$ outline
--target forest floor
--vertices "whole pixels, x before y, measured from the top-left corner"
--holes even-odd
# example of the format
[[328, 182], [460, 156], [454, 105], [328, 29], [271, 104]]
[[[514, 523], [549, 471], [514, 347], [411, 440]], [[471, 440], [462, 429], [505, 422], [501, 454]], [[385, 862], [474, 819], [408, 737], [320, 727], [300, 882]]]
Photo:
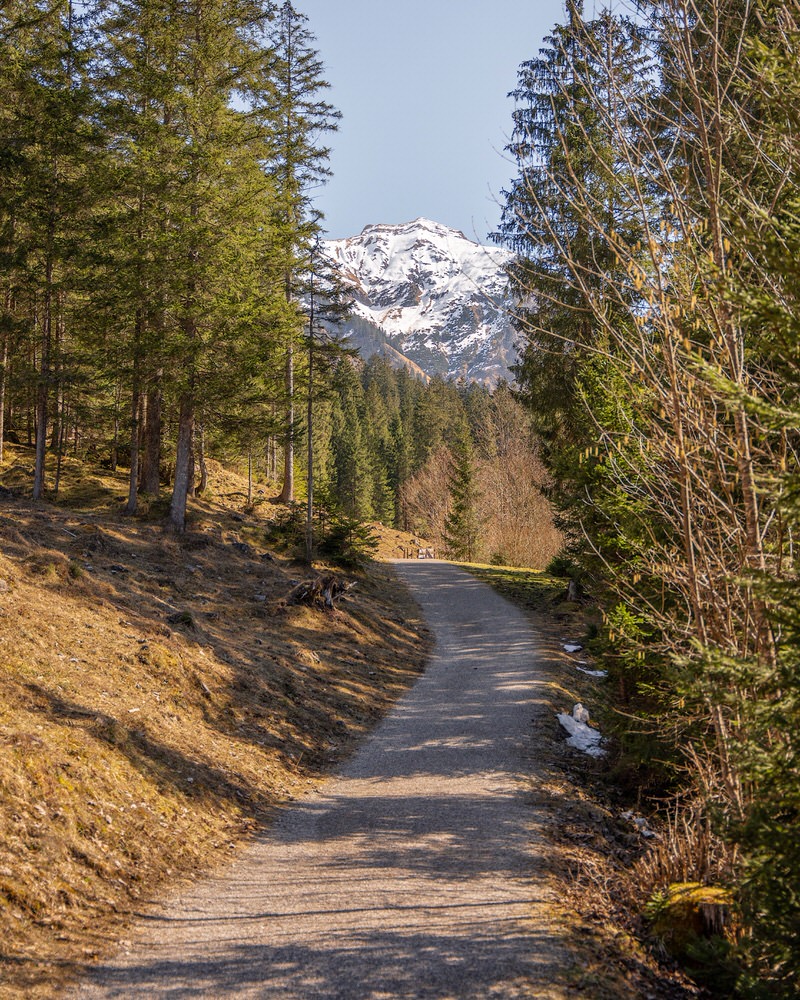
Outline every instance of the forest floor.
[[[424, 667], [431, 643], [419, 610], [380, 561], [354, 577], [356, 585], [333, 611], [290, 604], [289, 594], [309, 574], [285, 547], [286, 509], [269, 502], [269, 485], [257, 484], [249, 507], [244, 479], [213, 464], [210, 494], [192, 501], [187, 535], [177, 539], [164, 536], [157, 509], [138, 518], [122, 518], [126, 475], [67, 462], [57, 502], [31, 503], [32, 451], [11, 446], [0, 476], [0, 998], [45, 998], [59, 995], [65, 983], [118, 946], [141, 902], [222, 868], [283, 805], [310, 790], [339, 765]], [[497, 588], [527, 605], [541, 636], [541, 666], [551, 686], [553, 718], [534, 732], [531, 745], [532, 803], [547, 814], [551, 851], [545, 874], [562, 900], [563, 920], [582, 943], [582, 958], [567, 978], [577, 993], [593, 998], [674, 998], [698, 995], [640, 946], [614, 904], [610, 884], [641, 850], [638, 836], [586, 780], [599, 765], [567, 748], [554, 716], [581, 699], [590, 706], [597, 682], [578, 672], [562, 641], [576, 638], [582, 622], [558, 603], [558, 582], [484, 568]], [[380, 529], [378, 558], [396, 558], [415, 541], [409, 534]]]

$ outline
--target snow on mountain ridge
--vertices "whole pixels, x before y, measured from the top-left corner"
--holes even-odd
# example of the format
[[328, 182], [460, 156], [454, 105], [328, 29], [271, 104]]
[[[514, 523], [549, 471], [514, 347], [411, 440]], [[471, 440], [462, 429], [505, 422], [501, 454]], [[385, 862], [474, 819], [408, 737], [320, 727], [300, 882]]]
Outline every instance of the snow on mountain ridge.
[[[468, 239], [462, 232], [421, 217], [409, 223], [367, 225], [359, 236], [326, 242], [327, 254], [340, 265], [345, 280], [351, 285], [354, 297], [354, 314], [379, 330], [391, 346], [430, 375], [437, 373], [449, 377], [463, 377], [494, 384], [502, 378], [510, 379], [509, 367], [515, 359], [514, 336], [507, 313], [507, 285], [504, 266], [512, 255], [504, 249], [483, 246]], [[369, 345], [359, 345], [363, 353], [369, 353]]]

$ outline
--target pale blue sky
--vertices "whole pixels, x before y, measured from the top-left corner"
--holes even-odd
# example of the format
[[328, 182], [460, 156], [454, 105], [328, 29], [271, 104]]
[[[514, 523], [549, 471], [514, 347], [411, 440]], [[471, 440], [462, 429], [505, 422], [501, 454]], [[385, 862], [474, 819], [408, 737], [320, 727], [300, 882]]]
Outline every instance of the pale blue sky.
[[458, 229], [481, 243], [498, 224], [500, 192], [515, 172], [502, 151], [510, 131], [513, 102], [505, 95], [515, 87], [518, 64], [535, 55], [554, 24], [563, 20], [563, 0], [296, 0], [295, 7], [307, 15], [331, 86], [328, 99], [344, 114], [338, 133], [332, 137], [334, 175], [317, 198], [333, 238], [355, 235], [369, 223], [401, 223], [423, 216]]

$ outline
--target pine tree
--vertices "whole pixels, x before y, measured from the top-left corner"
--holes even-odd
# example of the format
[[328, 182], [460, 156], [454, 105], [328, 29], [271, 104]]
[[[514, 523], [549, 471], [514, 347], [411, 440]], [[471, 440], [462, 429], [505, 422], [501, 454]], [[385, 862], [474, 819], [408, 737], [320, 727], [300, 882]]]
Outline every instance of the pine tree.
[[621, 274], [615, 244], [632, 246], [642, 239], [643, 226], [640, 214], [622, 194], [628, 184], [642, 185], [642, 208], [657, 217], [659, 205], [647, 194], [645, 177], [632, 178], [632, 166], [615, 139], [620, 128], [633, 136], [645, 120], [644, 110], [652, 96], [653, 58], [648, 49], [646, 31], [636, 23], [606, 11], [592, 21], [584, 20], [581, 3], [569, 0], [567, 24], [556, 26], [537, 58], [522, 64], [515, 92], [514, 130], [508, 150], [520, 168], [508, 191], [497, 238], [518, 253], [508, 272], [519, 305], [515, 319], [526, 344], [516, 374], [543, 445], [543, 455], [555, 478], [554, 496], [566, 534], [581, 541], [585, 535], [579, 520], [591, 515], [582, 499], [598, 480], [597, 470], [580, 456], [597, 442], [596, 424], [587, 401], [602, 406], [600, 393], [611, 401], [620, 399], [617, 367], [626, 368], [626, 358], [615, 364], [609, 331], [631, 325], [629, 307], [617, 308], [605, 295], [605, 289], [629, 284]]
[[54, 385], [60, 398], [57, 413], [61, 410], [69, 306], [77, 283], [76, 256], [89, 208], [89, 159], [96, 150], [98, 137], [92, 119], [93, 96], [86, 71], [89, 49], [83, 19], [78, 17], [70, 0], [62, 0], [42, 8], [30, 3], [10, 3], [0, 15], [9, 72], [2, 85], [8, 102], [0, 119], [4, 140], [4, 168], [9, 171], [10, 185], [4, 185], [3, 204], [6, 256], [5, 298], [7, 334], [15, 327], [39, 361], [35, 377], [35, 462], [33, 496], [38, 500], [44, 493], [46, 451], [52, 427]]
[[[184, 530], [187, 497], [193, 485], [192, 449], [197, 408], [205, 399], [214, 369], [213, 358], [231, 358], [237, 343], [239, 313], [236, 298], [240, 280], [248, 271], [247, 246], [238, 238], [238, 226], [246, 225], [242, 206], [252, 207], [255, 178], [247, 169], [252, 164], [245, 141], [247, 133], [243, 115], [233, 110], [230, 103], [237, 83], [235, 69], [244, 52], [243, 36], [250, 28], [249, 11], [237, 5], [208, 2], [190, 9], [182, 24], [183, 43], [189, 48], [181, 69], [182, 80], [176, 118], [177, 130], [185, 136], [181, 162], [184, 181], [176, 202], [180, 221], [174, 245], [180, 261], [176, 324], [170, 354], [179, 413], [174, 482], [169, 519], [174, 530]], [[216, 235], [222, 230], [226, 236], [222, 242]]]
[[449, 446], [456, 438], [465, 420], [464, 406], [457, 387], [436, 374], [430, 381], [425, 391], [418, 394], [415, 399], [415, 410], [413, 418], [414, 469], [420, 468], [443, 446]]
[[[322, 98], [329, 85], [323, 78], [323, 70], [306, 17], [295, 9], [291, 2], [283, 2], [269, 38], [272, 46], [266, 87], [254, 87], [254, 96], [265, 124], [265, 167], [275, 189], [274, 232], [280, 250], [283, 285], [287, 303], [294, 303], [303, 294], [311, 263], [310, 247], [320, 231], [320, 213], [312, 205], [312, 190], [329, 176], [329, 148], [320, 144], [320, 137], [335, 130], [341, 114]], [[294, 500], [295, 390], [296, 352], [303, 326], [300, 310], [295, 310], [294, 317], [290, 314], [284, 330], [284, 389], [286, 412], [284, 439], [284, 474], [280, 500], [288, 503]]]
[[[306, 303], [308, 312], [306, 409], [306, 558], [310, 566], [313, 562], [314, 546], [314, 511], [317, 465], [326, 469], [330, 443], [327, 439], [323, 455], [318, 455], [316, 449], [319, 437], [315, 425], [315, 417], [319, 406], [332, 392], [331, 381], [336, 365], [347, 354], [338, 342], [327, 337], [328, 325], [338, 321], [350, 310], [350, 300], [338, 272], [322, 250], [319, 239], [315, 239], [311, 252]], [[328, 478], [323, 472], [323, 483], [328, 484]]]
[[5, 70], [0, 76], [0, 462], [3, 456], [6, 404], [10, 394], [12, 375], [18, 341], [23, 337], [27, 324], [17, 301], [24, 263], [24, 252], [20, 232], [20, 218], [25, 170], [25, 146], [20, 143], [21, 79], [18, 71], [21, 43], [17, 21], [20, 15], [20, 4], [6, 4], [0, 12], [0, 64]]
[[[145, 437], [147, 466], [145, 491], [157, 494], [160, 459], [160, 407], [171, 316], [178, 293], [176, 264], [172, 248], [172, 219], [182, 187], [180, 137], [172, 124], [178, 117], [175, 65], [181, 40], [179, 20], [174, 17], [170, 0], [121, 0], [108, 8], [103, 25], [103, 114], [116, 152], [102, 180], [108, 192], [94, 232], [100, 260], [98, 270], [107, 271], [92, 297], [95, 314], [103, 319], [99, 333], [100, 346], [115, 346], [117, 376], [128, 397], [130, 472], [127, 512], [133, 514], [137, 508], [140, 479], [139, 443]], [[144, 417], [147, 422], [146, 437], [141, 426]]]
[[364, 396], [358, 372], [352, 360], [344, 357], [337, 366], [334, 380], [335, 396], [333, 415], [333, 463], [334, 477], [333, 492], [340, 510], [348, 517], [358, 520], [369, 520], [373, 514], [373, 487], [371, 464], [364, 426]]

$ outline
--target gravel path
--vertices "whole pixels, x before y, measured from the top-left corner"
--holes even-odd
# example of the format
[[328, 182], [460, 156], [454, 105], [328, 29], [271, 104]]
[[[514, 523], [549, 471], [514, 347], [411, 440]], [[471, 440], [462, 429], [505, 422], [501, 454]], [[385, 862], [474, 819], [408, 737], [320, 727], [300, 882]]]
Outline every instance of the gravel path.
[[517, 610], [463, 571], [444, 562], [398, 562], [397, 572], [411, 587], [437, 640], [430, 668], [337, 777], [290, 809], [222, 875], [199, 884], [142, 919], [127, 950], [99, 968], [73, 995], [82, 998], [138, 997], [279, 998], [283, 1000], [388, 1000], [394, 998], [473, 1000], [563, 997], [552, 978], [564, 959], [549, 917], [546, 893], [532, 873], [538, 836], [522, 780], [536, 691], [534, 642], [527, 622]]

